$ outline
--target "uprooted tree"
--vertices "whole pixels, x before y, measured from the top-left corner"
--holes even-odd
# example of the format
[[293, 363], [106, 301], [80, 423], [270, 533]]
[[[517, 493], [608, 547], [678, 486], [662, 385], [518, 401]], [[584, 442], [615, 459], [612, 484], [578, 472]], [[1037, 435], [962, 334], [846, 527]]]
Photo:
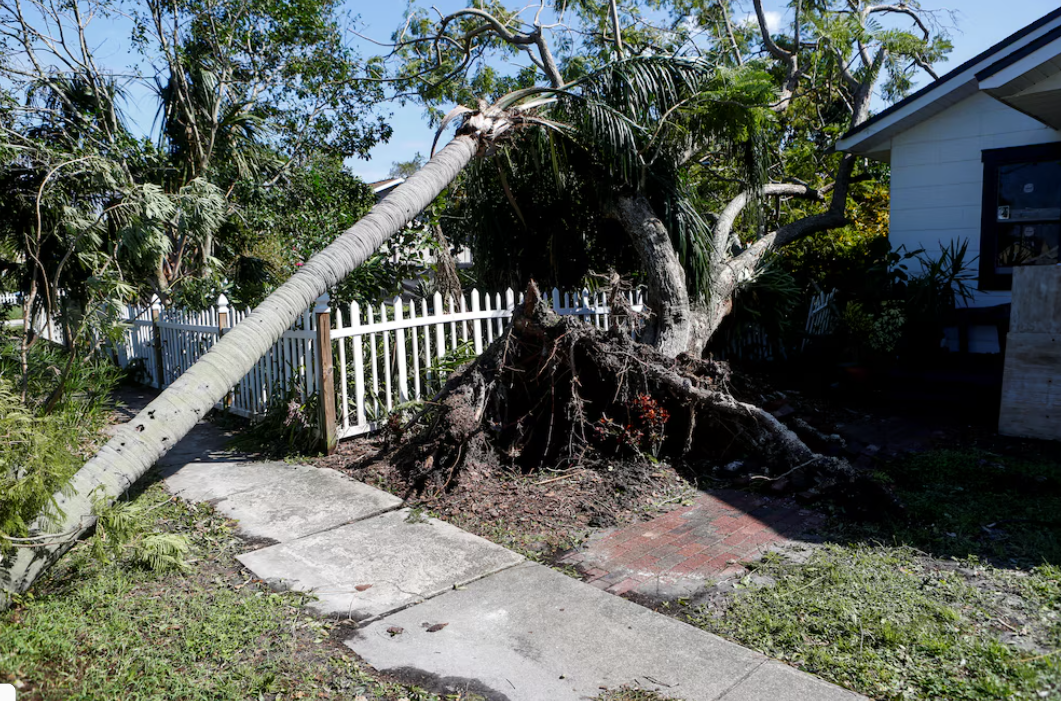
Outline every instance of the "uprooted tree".
[[[720, 435], [769, 461], [769, 474], [798, 470], [821, 472], [826, 482], [848, 474], [845, 465], [815, 454], [795, 434], [749, 403], [737, 400], [726, 386], [724, 368], [697, 359], [699, 353], [675, 359], [715, 329], [735, 288], [771, 247], [841, 223], [855, 160], [841, 156], [832, 184], [816, 188], [800, 183], [769, 184], [754, 176], [762, 168], [729, 168], [746, 187], [711, 224], [688, 203], [680, 166], [701, 159], [703, 152], [726, 153], [734, 122], [747, 130], [755, 127], [764, 106], [736, 94], [749, 70], [706, 60], [663, 56], [618, 58], [565, 83], [537, 21], [519, 30], [480, 9], [457, 13], [463, 36], [442, 42], [472, 56], [468, 43], [484, 36], [518, 50], [531, 50], [549, 85], [519, 89], [494, 102], [456, 110], [442, 123], [457, 122], [456, 137], [373, 210], [304, 266], [110, 440], [54, 498], [54, 508], [35, 522], [32, 532], [7, 551], [0, 570], [1, 603], [24, 591], [94, 523], [97, 504], [109, 504], [127, 490], [238, 382], [313, 300], [341, 280], [436, 199], [477, 155], [495, 154], [504, 139], [526, 132], [548, 133], [575, 145], [589, 135], [611, 169], [614, 214], [630, 235], [647, 275], [655, 326], [655, 348], [633, 343], [625, 330], [595, 331], [552, 317], [536, 307], [532, 288], [525, 310], [480, 359], [446, 385], [439, 410], [422, 415], [423, 428], [409, 435], [401, 456], [426, 477], [443, 469], [455, 474], [470, 456], [494, 455], [527, 467], [625, 451], [653, 451], [670, 458], [710, 457]], [[855, 125], [867, 116], [870, 89], [892, 52], [887, 36], [869, 33], [868, 16], [882, 10], [859, 6], [854, 25], [862, 30], [855, 55], [841, 53], [833, 62], [851, 77], [844, 93]], [[818, 199], [831, 188], [829, 208], [767, 232], [749, 244], [732, 236], [739, 213], [762, 196], [784, 194]], [[788, 61], [791, 83], [799, 84], [801, 42], [798, 33]], [[652, 199], [671, 203], [669, 215], [660, 217]], [[623, 54], [633, 41], [620, 39], [617, 23], [616, 52]], [[824, 34], [815, 41], [815, 51], [830, 51]], [[662, 176], [664, 188], [657, 192], [646, 186]], [[667, 220], [685, 227], [682, 240]], [[690, 260], [708, 261], [699, 274]], [[862, 61], [864, 67], [852, 74], [851, 61]], [[689, 276], [697, 281], [690, 296]]]
[[401, 434], [392, 458], [414, 490], [445, 490], [458, 483], [467, 469], [488, 473], [500, 470], [530, 471], [574, 467], [608, 470], [619, 485], [640, 479], [637, 473], [661, 460], [682, 464], [690, 471], [708, 474], [737, 457], [744, 457], [761, 478], [776, 482], [799, 472], [798, 482], [807, 496], [848, 495], [867, 490], [868, 480], [842, 460], [816, 453], [792, 430], [754, 403], [740, 399], [727, 364], [685, 355], [669, 359], [651, 346], [631, 340], [639, 315], [616, 304], [607, 330], [553, 313], [532, 282], [514, 313], [511, 325], [485, 352], [452, 377], [437, 396], [405, 426], [391, 426]]
[[[592, 115], [593, 95], [574, 84], [561, 94], [553, 89], [516, 91], [492, 105], [480, 104], [479, 109], [460, 108], [452, 112], [443, 125], [455, 120], [459, 126], [453, 139], [357, 223], [310, 260], [133, 419], [118, 430], [113, 438], [53, 498], [53, 506], [34, 523], [30, 534], [7, 548], [0, 572], [2, 603], [9, 603], [11, 595], [25, 592], [36, 579], [94, 525], [98, 505], [108, 506], [139, 479], [236, 385], [309, 304], [365, 261], [380, 246], [432, 203], [476, 155], [492, 153], [501, 139], [528, 127], [571, 128], [540, 116], [541, 105], [565, 99], [586, 109], [581, 114]], [[629, 61], [632, 74], [650, 72], [681, 84], [703, 74], [704, 68], [691, 61]], [[591, 86], [595, 76], [589, 75], [583, 83]]]

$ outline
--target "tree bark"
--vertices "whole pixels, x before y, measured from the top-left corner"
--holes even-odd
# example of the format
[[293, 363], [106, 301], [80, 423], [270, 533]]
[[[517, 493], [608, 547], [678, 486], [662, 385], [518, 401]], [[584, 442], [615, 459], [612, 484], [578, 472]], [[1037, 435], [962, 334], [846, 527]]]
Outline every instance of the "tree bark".
[[655, 215], [648, 200], [642, 193], [617, 197], [615, 204], [616, 216], [634, 243], [647, 279], [647, 304], [652, 312], [655, 332], [654, 338], [645, 338], [646, 342], [653, 343], [659, 352], [668, 357], [674, 357], [688, 350], [694, 331], [693, 312], [687, 287], [685, 273], [664, 223]]
[[438, 242], [436, 249], [436, 269], [435, 273], [436, 289], [445, 298], [459, 299], [462, 294], [462, 290], [455, 260], [452, 254], [448, 240], [445, 236], [441, 226], [435, 225], [435, 232]]
[[489, 129], [476, 129], [475, 118], [471, 119], [473, 130], [460, 133], [421, 169], [324, 250], [313, 257], [247, 317], [133, 419], [118, 429], [114, 436], [54, 497], [59, 516], [53, 519], [37, 518], [30, 536], [41, 536], [42, 547], [20, 548], [11, 559], [5, 559], [0, 574], [0, 609], [9, 605], [11, 595], [25, 592], [33, 582], [94, 524], [93, 501], [112, 502], [141, 477], [199, 421], [235, 385], [311, 303], [368, 258], [386, 240], [395, 234], [432, 202], [471, 160], [479, 148], [480, 136]]

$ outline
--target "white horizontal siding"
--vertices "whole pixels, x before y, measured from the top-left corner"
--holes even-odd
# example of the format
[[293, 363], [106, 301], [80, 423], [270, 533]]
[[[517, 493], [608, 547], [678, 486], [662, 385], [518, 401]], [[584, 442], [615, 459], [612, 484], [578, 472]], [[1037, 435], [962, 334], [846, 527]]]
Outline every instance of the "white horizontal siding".
[[[941, 198], [936, 206], [918, 207], [902, 207], [891, 213], [891, 227], [908, 231], [918, 229], [930, 231], [979, 229], [981, 217], [979, 207], [955, 205]], [[962, 195], [963, 201], [968, 199], [966, 195]]]
[[[983, 180], [982, 150], [1004, 148], [1061, 141], [1060, 133], [982, 93], [971, 96], [937, 115], [895, 136], [892, 142], [890, 237], [894, 247], [904, 246], [909, 250], [923, 248], [932, 256], [938, 252], [940, 243], [964, 239], [969, 240], [969, 257], [979, 254]], [[985, 306], [1009, 302], [1009, 292], [977, 293], [972, 305]]]

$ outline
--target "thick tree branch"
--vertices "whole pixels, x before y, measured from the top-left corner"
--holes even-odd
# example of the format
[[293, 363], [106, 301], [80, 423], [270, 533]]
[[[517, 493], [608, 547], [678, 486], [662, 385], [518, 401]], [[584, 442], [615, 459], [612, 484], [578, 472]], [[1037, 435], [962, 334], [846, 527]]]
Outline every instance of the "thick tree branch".
[[[771, 36], [767, 22], [762, 0], [754, 0], [754, 7], [765, 49], [785, 67], [785, 78], [780, 88], [778, 101], [773, 105], [773, 109], [779, 113], [786, 112], [791, 104], [793, 96], [798, 89], [802, 74], [799, 64], [798, 50], [791, 53], [780, 47]], [[797, 11], [793, 30], [798, 42], [800, 16]]]
[[714, 232], [714, 253], [720, 260], [724, 258], [728, 249], [733, 228], [739, 216], [751, 201], [758, 197], [781, 196], [794, 196], [823, 201], [822, 193], [806, 185], [794, 183], [774, 183], [765, 185], [757, 190], [748, 190], [741, 193], [731, 200], [718, 216]]
[[780, 47], [774, 40], [769, 29], [763, 5], [762, 0], [754, 0], [754, 9], [762, 37], [764, 46], [768, 52], [776, 59], [787, 64], [793, 58], [793, 54]]

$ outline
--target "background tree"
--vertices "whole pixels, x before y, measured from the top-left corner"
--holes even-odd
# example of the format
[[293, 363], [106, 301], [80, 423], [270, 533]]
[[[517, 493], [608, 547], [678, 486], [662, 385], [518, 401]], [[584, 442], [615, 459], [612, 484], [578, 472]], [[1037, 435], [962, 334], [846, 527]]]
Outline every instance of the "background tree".
[[[134, 295], [178, 295], [182, 301], [213, 300], [226, 276], [248, 285], [247, 299], [259, 297], [277, 282], [246, 242], [245, 207], [251, 207], [260, 223], [269, 203], [289, 205], [292, 198], [278, 193], [306, 182], [286, 175], [316, 161], [338, 163], [389, 136], [389, 128], [369, 109], [379, 95], [377, 85], [357, 81], [361, 63], [345, 42], [337, 2], [150, 2], [120, 8], [110, 0], [0, 2], [0, 43], [4, 49], [0, 72], [5, 85], [0, 137], [0, 208], [4, 209], [0, 231], [8, 278], [24, 293], [23, 357], [36, 341], [31, 321], [38, 315], [63, 320], [68, 347], [83, 354], [104, 341], [118, 301]], [[130, 23], [139, 57], [131, 72], [119, 75], [95, 59], [90, 22], [97, 20]], [[120, 105], [128, 92], [158, 96], [158, 117], [153, 135], [147, 125], [129, 125]], [[337, 199], [357, 200], [365, 194], [351, 176], [326, 168]], [[334, 237], [365, 209], [335, 203], [327, 236]], [[304, 252], [321, 240], [288, 242]], [[373, 285], [389, 275], [377, 267]]]
[[[860, 182], [873, 176], [856, 157], [831, 153], [835, 136], [867, 120], [875, 86], [894, 99], [909, 86], [912, 72], [941, 59], [950, 47], [931, 17], [912, 2], [893, 5], [843, 0], [793, 1], [789, 26], [782, 35], [772, 36], [761, 1], [754, 2], [756, 22], [737, 24], [735, 6], [729, 0], [612, 3], [606, 8], [583, 2], [549, 9], [535, 7], [522, 14], [492, 7], [468, 8], [432, 21], [427, 12], [414, 12], [394, 38], [392, 79], [402, 90], [413, 90], [429, 109], [476, 89], [488, 91], [535, 83], [559, 87], [618, 57], [644, 54], [676, 60], [690, 56], [731, 78], [734, 89], [722, 99], [676, 92], [668, 107], [663, 99], [638, 114], [623, 112], [642, 173], [671, 173], [670, 191], [707, 225], [684, 230], [665, 206], [649, 194], [649, 181], [608, 163], [603, 170], [620, 191], [599, 212], [615, 217], [636, 245], [657, 327], [656, 344], [672, 355], [682, 351], [700, 353], [732, 308], [735, 293], [755, 277], [770, 253], [794, 242], [845, 226], [850, 198]], [[738, 105], [744, 133], [721, 138], [709, 116], [723, 104]], [[527, 55], [533, 67], [500, 77], [488, 57]], [[540, 205], [533, 199], [513, 205], [524, 213]], [[765, 76], [773, 92], [765, 98], [759, 76]], [[485, 229], [473, 237], [480, 242], [492, 239]], [[708, 258], [706, 266], [689, 253], [699, 251]], [[661, 119], [669, 127], [660, 135], [655, 127]], [[611, 109], [628, 108], [617, 100]]]

